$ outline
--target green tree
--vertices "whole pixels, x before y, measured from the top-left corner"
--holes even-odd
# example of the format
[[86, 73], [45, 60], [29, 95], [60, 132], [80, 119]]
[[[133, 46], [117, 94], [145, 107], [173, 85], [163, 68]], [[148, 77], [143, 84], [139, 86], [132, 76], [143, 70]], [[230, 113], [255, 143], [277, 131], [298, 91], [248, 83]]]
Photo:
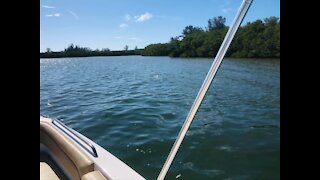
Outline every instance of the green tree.
[[208, 31], [213, 31], [219, 29], [225, 28], [226, 27], [225, 22], [226, 22], [226, 18], [221, 16], [217, 16], [219, 17], [214, 17], [213, 19], [209, 19], [208, 22], [207, 32]]
[[178, 36], [176, 37], [171, 37], [170, 41], [167, 46], [168, 54], [169, 56], [174, 57], [179, 57], [182, 52], [182, 49], [180, 47], [181, 41], [179, 39], [180, 37]]
[[104, 48], [100, 51], [106, 52], [110, 52], [110, 49], [108, 48]]
[[203, 32], [203, 29], [199, 27], [195, 27], [191, 25], [187, 26], [186, 26], [182, 33], [184, 36], [188, 36], [187, 35], [199, 32]]
[[146, 47], [145, 48], [142, 54], [142, 55], [147, 56], [166, 56], [168, 55], [168, 51], [167, 44], [163, 44], [159, 43], [157, 44], [153, 44], [149, 45]]
[[[111, 51], [107, 48], [93, 51], [89, 48], [81, 47], [77, 45], [71, 44], [62, 52], [52, 52], [48, 48], [46, 53], [40, 53], [40, 57], [74, 57], [97, 56], [108, 56], [131, 55], [160, 56], [183, 57], [215, 57], [227, 32], [228, 28], [225, 24], [226, 18], [219, 16], [208, 20], [208, 26], [205, 31], [201, 28], [190, 25], [184, 28], [181, 35], [174, 37], [172, 37], [168, 43], [163, 43], [151, 44], [140, 50], [136, 45], [134, 50], [130, 50], [128, 45], [125, 46], [123, 51]], [[259, 19], [253, 22], [249, 22], [245, 25], [240, 27], [233, 40], [229, 49], [226, 54], [226, 57], [249, 58], [280, 58], [280, 18], [272, 16], [261, 20]]]

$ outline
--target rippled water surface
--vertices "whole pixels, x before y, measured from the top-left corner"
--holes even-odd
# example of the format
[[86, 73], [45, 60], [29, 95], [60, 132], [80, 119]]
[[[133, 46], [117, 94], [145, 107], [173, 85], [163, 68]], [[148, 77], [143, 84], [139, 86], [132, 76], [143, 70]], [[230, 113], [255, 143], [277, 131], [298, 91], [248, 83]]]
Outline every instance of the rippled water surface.
[[[124, 56], [120, 57], [96, 57], [80, 58], [40, 59], [40, 113], [58, 119], [96, 142], [130, 166], [147, 179], [156, 179], [193, 102], [211, 64], [213, 59], [199, 58], [184, 59], [180, 58], [158, 57]], [[251, 59], [225, 59], [198, 112], [167, 175], [167, 179], [280, 179], [280, 65], [279, 60]]]

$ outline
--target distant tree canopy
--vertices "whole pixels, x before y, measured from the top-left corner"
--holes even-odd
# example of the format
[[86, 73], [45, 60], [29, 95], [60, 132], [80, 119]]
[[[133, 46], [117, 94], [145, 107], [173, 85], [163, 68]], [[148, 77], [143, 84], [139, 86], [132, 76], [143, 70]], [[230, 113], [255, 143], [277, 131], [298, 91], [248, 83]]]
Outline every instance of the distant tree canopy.
[[[226, 18], [219, 16], [208, 20], [208, 24], [204, 31], [201, 27], [195, 27], [191, 25], [185, 27], [181, 36], [172, 37], [168, 43], [162, 43], [147, 45], [141, 55], [150, 56], [160, 56], [183, 57], [214, 57], [217, 53], [224, 38], [227, 32], [228, 28], [225, 24]], [[257, 20], [253, 22], [249, 22], [244, 26], [240, 27], [226, 55], [230, 57], [245, 58], [280, 58], [280, 19], [277, 17], [270, 17], [263, 20]]]
[[225, 22], [226, 22], [226, 18], [221, 16], [217, 16], [219, 17], [214, 17], [213, 19], [209, 19], [208, 22], [208, 28], [207, 26], [208, 31], [213, 31], [218, 29], [222, 29], [226, 27]]
[[117, 56], [136, 55], [141, 55], [141, 53], [142, 49], [128, 50], [128, 46], [122, 51], [110, 51], [110, 49], [106, 48], [102, 48], [101, 50], [97, 49], [93, 51], [89, 48], [85, 47], [81, 47], [77, 45], [75, 46], [72, 44], [65, 49], [65, 50], [60, 52], [56, 52], [48, 51], [49, 47], [48, 49], [47, 47], [47, 52], [43, 53], [40, 53], [40, 58], [52, 58], [71, 57], [80, 57], [99, 56]]
[[[163, 43], [151, 44], [140, 50], [136, 45], [134, 50], [130, 50], [128, 45], [124, 46], [123, 50], [119, 51], [111, 51], [107, 48], [103, 48], [102, 50], [97, 49], [93, 51], [89, 48], [77, 46], [70, 44], [64, 51], [58, 52], [54, 52], [48, 47], [44, 53], [40, 53], [40, 58], [74, 57], [101, 56], [112, 56], [133, 55], [156, 56], [185, 57], [215, 57], [229, 28], [225, 24], [227, 18], [220, 16], [208, 20], [208, 25], [204, 29], [190, 25], [186, 26], [182, 31], [181, 35], [175, 37], [171, 37], [169, 43]], [[261, 20], [259, 19], [253, 22], [249, 22], [245, 25], [239, 28], [226, 54], [227, 57], [246, 58], [280, 58], [280, 18], [272, 16]]]
[[195, 27], [191, 25], [187, 26], [186, 26], [182, 33], [185, 37], [186, 36], [193, 33], [202, 32], [203, 30], [203, 29], [199, 27]]

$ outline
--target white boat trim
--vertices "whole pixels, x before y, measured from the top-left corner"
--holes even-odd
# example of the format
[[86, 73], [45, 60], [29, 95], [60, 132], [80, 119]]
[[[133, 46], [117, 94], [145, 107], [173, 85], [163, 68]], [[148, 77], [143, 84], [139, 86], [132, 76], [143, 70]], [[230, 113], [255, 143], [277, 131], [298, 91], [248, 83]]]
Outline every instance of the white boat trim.
[[[78, 147], [82, 149], [84, 153], [88, 155], [88, 156], [94, 163], [94, 169], [100, 171], [103, 175], [107, 177], [108, 180], [110, 179], [121, 180], [144, 180], [145, 178], [143, 177], [130, 167], [122, 161], [113, 155], [102, 147], [83, 135], [76, 131], [71, 128], [67, 128], [80, 137], [84, 139], [94, 146], [98, 155], [99, 156], [95, 157], [92, 154], [85, 150], [83, 148], [79, 143], [76, 143]], [[52, 123], [54, 121], [51, 119], [40, 116], [40, 122], [46, 122], [50, 124], [61, 133], [65, 134], [66, 133]], [[74, 141], [74, 139], [72, 138], [80, 139], [71, 133], [66, 136], [67, 137], [71, 140]], [[73, 138], [69, 137], [69, 136], [73, 136]]]

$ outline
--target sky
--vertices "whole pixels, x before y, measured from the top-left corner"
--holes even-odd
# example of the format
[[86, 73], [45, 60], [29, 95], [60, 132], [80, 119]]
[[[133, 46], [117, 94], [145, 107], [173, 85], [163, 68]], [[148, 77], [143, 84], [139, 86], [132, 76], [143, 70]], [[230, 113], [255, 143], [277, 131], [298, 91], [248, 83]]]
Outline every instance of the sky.
[[[153, 43], [165, 43], [169, 41], [171, 37], [179, 36], [184, 28], [189, 25], [205, 28], [209, 19], [219, 16], [226, 17], [226, 25], [229, 26], [232, 22], [237, 12], [242, 0], [40, 0], [40, 52], [45, 52], [48, 47], [53, 51], [62, 51], [72, 43], [79, 46], [91, 48], [92, 50], [106, 48], [113, 50], [123, 50], [127, 44], [131, 50], [136, 47], [141, 48]], [[280, 0], [253, 0], [252, 4], [242, 24], [265, 18], [272, 16], [280, 17]]]

